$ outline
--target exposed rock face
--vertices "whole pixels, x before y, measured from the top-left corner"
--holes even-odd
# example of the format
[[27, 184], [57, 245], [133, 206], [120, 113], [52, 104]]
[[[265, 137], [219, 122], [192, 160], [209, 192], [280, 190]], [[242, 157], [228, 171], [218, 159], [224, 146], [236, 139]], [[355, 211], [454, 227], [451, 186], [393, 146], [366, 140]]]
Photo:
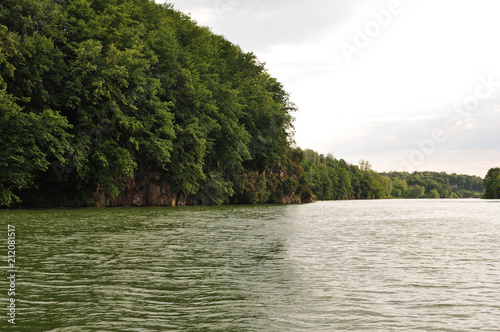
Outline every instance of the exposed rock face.
[[294, 204], [311, 203], [315, 203], [316, 201], [315, 199], [311, 199], [306, 201], [301, 200], [301, 199], [299, 196], [295, 195], [288, 195], [281, 198], [278, 203], [281, 204]]
[[294, 197], [290, 195], [288, 195], [283, 197], [282, 197], [280, 201], [277, 203], [282, 204], [289, 204], [300, 203], [300, 198], [298, 197]]
[[177, 193], [173, 193], [169, 185], [160, 181], [160, 176], [158, 172], [142, 172], [137, 174], [135, 178], [127, 180], [127, 185], [120, 193], [117, 197], [106, 204], [106, 198], [103, 194], [96, 203], [101, 206], [109, 206], [113, 207], [120, 206], [134, 206], [138, 207], [145, 206], [168, 206], [185, 205], [186, 198], [177, 200]]
[[[138, 171], [135, 178], [127, 180], [126, 187], [122, 189], [119, 196], [109, 201], [107, 197], [103, 194], [94, 196], [94, 201], [97, 206], [107, 206], [111, 207], [124, 206], [133, 206], [137, 207], [148, 206], [176, 206], [197, 205], [196, 197], [189, 197], [172, 192], [171, 187], [161, 179], [160, 174], [156, 172]], [[281, 204], [290, 204], [311, 203], [316, 200], [302, 201], [299, 195], [288, 195], [281, 198], [278, 203]], [[235, 196], [231, 202], [236, 205], [239, 201]]]

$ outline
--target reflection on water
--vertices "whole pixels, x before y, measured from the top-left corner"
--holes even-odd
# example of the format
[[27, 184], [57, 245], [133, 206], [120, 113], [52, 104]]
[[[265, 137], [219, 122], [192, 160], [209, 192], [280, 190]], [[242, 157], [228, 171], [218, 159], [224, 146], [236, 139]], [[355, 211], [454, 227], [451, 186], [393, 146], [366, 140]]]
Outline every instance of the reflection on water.
[[[426, 200], [412, 201], [379, 201], [325, 202], [310, 205], [198, 207], [186, 208], [103, 209], [0, 211], [2, 222], [15, 224], [17, 232], [18, 281], [16, 329], [23, 331], [159, 331], [249, 331], [416, 330], [455, 331], [472, 330], [497, 331], [500, 324], [500, 205], [478, 200]], [[7, 304], [6, 293], [0, 300]]]

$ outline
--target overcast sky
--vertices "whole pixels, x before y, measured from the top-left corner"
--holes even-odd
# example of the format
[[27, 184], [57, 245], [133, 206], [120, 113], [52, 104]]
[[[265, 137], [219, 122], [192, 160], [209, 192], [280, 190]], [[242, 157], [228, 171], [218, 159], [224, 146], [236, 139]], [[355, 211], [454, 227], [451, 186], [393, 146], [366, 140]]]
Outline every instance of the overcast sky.
[[295, 115], [296, 142], [298, 146], [334, 156], [355, 164], [362, 159], [369, 160], [376, 171], [400, 170], [443, 171], [484, 176], [490, 167], [500, 167], [500, 18], [500, 0], [389, 0], [385, 1], [313, 0], [174, 0], [175, 8], [187, 13], [200, 24], [211, 27], [213, 32], [224, 36], [247, 52], [255, 53], [272, 75], [282, 82], [299, 110]]

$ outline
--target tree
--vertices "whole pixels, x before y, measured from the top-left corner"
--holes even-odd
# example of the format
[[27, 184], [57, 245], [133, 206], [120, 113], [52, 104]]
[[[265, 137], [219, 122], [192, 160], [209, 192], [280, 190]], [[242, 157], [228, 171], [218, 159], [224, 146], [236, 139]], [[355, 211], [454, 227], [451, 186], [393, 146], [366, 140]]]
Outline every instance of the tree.
[[408, 197], [411, 198], [420, 198], [425, 197], [425, 187], [418, 185], [413, 185], [408, 188]]
[[0, 206], [7, 206], [20, 201], [18, 195], [19, 191], [34, 186], [36, 177], [46, 171], [53, 160], [64, 163], [64, 154], [69, 148], [67, 130], [69, 126], [65, 118], [49, 109], [38, 114], [22, 112], [22, 108], [15, 103], [16, 99], [4, 90], [0, 90]]
[[439, 193], [436, 189], [432, 189], [429, 194], [428, 196], [429, 198], [433, 198], [436, 199], [441, 197]]
[[406, 180], [400, 180], [400, 179], [396, 177], [393, 181], [393, 190], [391, 194], [392, 197], [397, 198], [406, 198], [407, 196], [408, 186], [406, 182]]
[[500, 197], [500, 168], [491, 168], [488, 172], [484, 180], [484, 184], [485, 190], [483, 197], [483, 198], [488, 199], [499, 199]]

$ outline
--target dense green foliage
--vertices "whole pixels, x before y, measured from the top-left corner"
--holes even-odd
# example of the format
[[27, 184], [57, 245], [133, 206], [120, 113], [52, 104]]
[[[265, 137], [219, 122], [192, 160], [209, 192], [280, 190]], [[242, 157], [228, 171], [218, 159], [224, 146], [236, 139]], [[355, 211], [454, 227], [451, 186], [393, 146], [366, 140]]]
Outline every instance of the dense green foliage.
[[458, 198], [481, 197], [484, 189], [482, 179], [476, 176], [461, 175], [432, 172], [416, 172], [412, 173], [404, 172], [378, 173], [372, 170], [370, 164], [366, 161], [361, 161], [359, 166], [347, 164], [344, 160], [337, 160], [330, 155], [326, 157], [310, 150], [302, 151], [298, 148], [295, 153], [300, 153], [304, 156], [300, 164], [305, 171], [302, 176], [303, 180], [318, 199], [323, 200], [356, 199], [405, 198]]
[[486, 199], [500, 199], [500, 168], [493, 168], [488, 171], [488, 172], [484, 180], [484, 185], [485, 189], [484, 196], [482, 196]]
[[4, 90], [0, 90], [0, 172], [1, 176], [0, 185], [0, 205], [9, 205], [15, 202], [19, 202], [19, 198], [13, 191], [28, 188], [33, 185], [36, 175], [45, 171], [49, 168], [49, 158], [63, 161], [62, 155], [68, 147], [68, 136], [65, 130], [69, 128], [66, 119], [48, 109], [36, 114], [31, 112], [27, 113], [22, 112], [15, 99]]
[[[169, 5], [158, 5], [148, 0], [4, 0], [0, 6], [0, 97], [2, 154], [0, 161], [0, 205], [8, 205], [19, 198], [14, 194], [30, 187], [37, 187], [41, 196], [62, 197], [77, 202], [82, 199], [104, 195], [109, 199], [117, 197], [128, 180], [141, 173], [156, 171], [180, 195], [187, 196], [195, 194], [207, 183], [218, 180], [229, 196], [233, 192], [231, 180], [245, 169], [248, 173], [237, 176], [241, 183], [245, 176], [261, 175], [267, 167], [279, 167], [290, 143], [293, 107], [281, 84], [270, 76], [252, 53], [245, 53], [236, 45], [198, 25], [187, 16], [175, 10]], [[213, 203], [224, 202], [220, 199], [213, 199]], [[47, 169], [51, 163], [55, 172]]]
[[393, 190], [391, 194], [392, 198], [418, 198], [422, 197], [431, 198], [480, 198], [484, 190], [483, 182], [482, 178], [476, 176], [452, 174], [448, 174], [444, 172], [415, 172], [411, 173], [403, 172], [382, 173], [387, 175], [393, 180]]
[[438, 173], [401, 173], [377, 174], [366, 161], [358, 167], [311, 151], [291, 148], [293, 130], [291, 114], [295, 109], [282, 85], [270, 75], [254, 54], [244, 52], [236, 45], [198, 25], [189, 16], [177, 11], [170, 5], [159, 5], [149, 0], [2, 0], [0, 7], [0, 205], [9, 206], [22, 200], [25, 204], [39, 206], [125, 204], [118, 197], [125, 195], [138, 205], [147, 204], [144, 195], [177, 195], [172, 201], [177, 204], [272, 203], [308, 202], [316, 199], [367, 199], [399, 197], [470, 197], [483, 189], [476, 178]]

